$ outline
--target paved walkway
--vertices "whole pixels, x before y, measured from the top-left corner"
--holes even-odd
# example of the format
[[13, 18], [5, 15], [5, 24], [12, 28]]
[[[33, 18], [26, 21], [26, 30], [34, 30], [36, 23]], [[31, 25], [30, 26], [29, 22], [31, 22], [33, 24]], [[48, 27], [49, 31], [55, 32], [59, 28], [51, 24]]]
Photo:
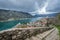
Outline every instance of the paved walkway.
[[37, 36], [33, 36], [30, 38], [25, 39], [27, 40], [59, 40], [58, 30], [55, 28], [53, 28], [53, 29], [45, 32], [41, 34], [35, 35]]

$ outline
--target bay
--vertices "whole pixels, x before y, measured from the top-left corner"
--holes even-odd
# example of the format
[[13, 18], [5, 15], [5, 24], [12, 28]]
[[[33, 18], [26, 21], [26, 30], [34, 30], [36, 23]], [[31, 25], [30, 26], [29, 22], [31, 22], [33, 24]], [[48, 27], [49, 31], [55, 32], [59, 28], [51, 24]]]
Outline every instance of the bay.
[[39, 18], [29, 18], [22, 20], [16, 20], [3, 22], [0, 22], [0, 31], [12, 28], [19, 23], [24, 24], [31, 22], [33, 22], [38, 20], [42, 17], [37, 17]]

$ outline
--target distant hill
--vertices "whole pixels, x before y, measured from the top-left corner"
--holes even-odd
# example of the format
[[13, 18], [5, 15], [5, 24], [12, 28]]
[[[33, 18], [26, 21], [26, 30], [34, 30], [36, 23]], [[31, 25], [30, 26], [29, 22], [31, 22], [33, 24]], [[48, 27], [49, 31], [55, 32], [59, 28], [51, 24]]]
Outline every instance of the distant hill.
[[48, 16], [49, 17], [53, 17], [57, 16], [57, 13], [53, 13], [51, 14], [36, 14], [35, 17], [44, 17]]
[[28, 13], [24, 12], [18, 11], [6, 10], [0, 9], [0, 22], [2, 20], [6, 20], [14, 18], [13, 19], [19, 18], [17, 19], [24, 18], [32, 18], [33, 16]]

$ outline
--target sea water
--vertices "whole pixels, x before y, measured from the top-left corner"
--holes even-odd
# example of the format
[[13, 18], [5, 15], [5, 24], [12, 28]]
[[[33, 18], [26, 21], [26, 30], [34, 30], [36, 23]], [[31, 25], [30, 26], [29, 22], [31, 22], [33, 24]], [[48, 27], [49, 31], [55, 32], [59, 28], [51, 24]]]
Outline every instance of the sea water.
[[16, 20], [3, 22], [0, 22], [0, 31], [3, 30], [9, 29], [12, 28], [19, 23], [24, 24], [31, 22], [33, 22], [38, 20], [42, 17], [37, 17], [39, 18], [30, 18], [22, 20]]

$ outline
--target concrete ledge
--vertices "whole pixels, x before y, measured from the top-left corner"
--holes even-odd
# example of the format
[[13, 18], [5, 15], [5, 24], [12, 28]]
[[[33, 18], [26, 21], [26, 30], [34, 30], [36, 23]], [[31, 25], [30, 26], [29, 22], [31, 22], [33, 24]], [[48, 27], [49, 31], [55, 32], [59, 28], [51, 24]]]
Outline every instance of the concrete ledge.
[[1, 31], [0, 32], [1, 33], [8, 31], [20, 30], [29, 30], [40, 29], [52, 29], [54, 27], [31, 27], [29, 28], [13, 28]]

